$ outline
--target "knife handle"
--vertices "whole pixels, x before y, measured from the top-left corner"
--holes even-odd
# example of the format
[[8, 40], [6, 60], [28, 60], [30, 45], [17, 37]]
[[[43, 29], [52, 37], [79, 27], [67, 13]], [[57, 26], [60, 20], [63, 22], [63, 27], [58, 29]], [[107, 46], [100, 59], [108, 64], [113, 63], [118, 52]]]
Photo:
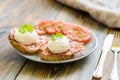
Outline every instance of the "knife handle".
[[103, 50], [102, 53], [101, 57], [100, 58], [99, 62], [93, 74], [93, 80], [100, 80], [102, 77], [103, 68], [105, 59], [107, 54], [107, 52]]

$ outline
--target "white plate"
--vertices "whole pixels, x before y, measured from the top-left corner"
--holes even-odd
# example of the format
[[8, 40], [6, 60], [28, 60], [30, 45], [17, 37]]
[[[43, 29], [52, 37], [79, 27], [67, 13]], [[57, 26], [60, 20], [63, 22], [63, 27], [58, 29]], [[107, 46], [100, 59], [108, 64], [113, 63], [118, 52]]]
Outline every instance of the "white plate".
[[92, 33], [91, 36], [92, 34], [92, 39], [86, 46], [85, 44], [86, 49], [82, 51], [79, 51], [78, 54], [77, 52], [73, 58], [67, 60], [57, 61], [46, 61], [41, 59], [38, 55], [39, 54], [35, 55], [30, 55], [24, 54], [18, 51], [17, 52], [22, 56], [30, 60], [38, 62], [47, 63], [63, 63], [70, 62], [82, 59], [82, 58], [86, 57], [92, 53], [93, 53], [93, 52], [96, 48], [97, 44], [97, 40], [95, 35]]

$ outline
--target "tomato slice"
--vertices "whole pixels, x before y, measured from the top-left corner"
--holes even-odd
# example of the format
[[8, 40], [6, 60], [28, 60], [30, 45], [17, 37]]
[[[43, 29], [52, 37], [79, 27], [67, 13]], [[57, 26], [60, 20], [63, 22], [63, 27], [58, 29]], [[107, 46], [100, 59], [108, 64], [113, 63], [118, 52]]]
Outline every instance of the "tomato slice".
[[40, 30], [49, 34], [55, 34], [56, 32], [60, 32], [65, 35], [72, 40], [74, 40], [78, 42], [81, 42], [85, 44], [89, 42], [91, 39], [91, 35], [88, 29], [84, 27], [81, 26], [68, 23], [65, 23], [61, 21], [46, 20], [42, 20], [44, 21], [41, 21], [38, 23], [39, 27]]
[[39, 22], [38, 25], [41, 26], [48, 24], [46, 25], [52, 25], [56, 22], [52, 20], [43, 20]]
[[55, 34], [56, 32], [55, 28], [53, 27], [47, 27], [46, 30], [47, 33], [50, 34]]
[[91, 40], [91, 36], [92, 35], [88, 34], [87, 35], [82, 38], [81, 39], [81, 43], [82, 41], [85, 45], [86, 44]]

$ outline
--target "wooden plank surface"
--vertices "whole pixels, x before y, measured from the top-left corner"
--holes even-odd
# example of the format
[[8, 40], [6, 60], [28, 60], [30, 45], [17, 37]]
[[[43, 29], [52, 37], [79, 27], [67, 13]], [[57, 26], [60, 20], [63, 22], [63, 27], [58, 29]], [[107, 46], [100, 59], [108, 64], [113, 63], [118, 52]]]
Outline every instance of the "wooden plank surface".
[[[81, 77], [83, 80], [87, 80], [91, 78], [92, 70], [95, 68], [97, 61], [100, 54], [100, 50], [101, 49], [99, 49], [96, 54], [95, 56], [94, 52], [92, 57], [91, 55], [91, 58], [88, 58], [84, 60], [71, 63], [67, 63], [63, 65], [63, 64], [54, 65], [53, 63], [52, 65], [46, 64], [39, 64], [34, 62], [28, 61], [25, 66], [19, 74], [17, 78], [15, 79], [20, 80], [30, 80], [28, 79], [35, 80], [43, 79], [50, 80], [48, 79], [55, 80], [53, 79], [60, 80], [58, 79], [65, 80], [74, 80], [75, 78], [79, 80]], [[55, 18], [55, 19], [76, 24], [80, 24], [85, 26], [89, 28], [93, 27], [93, 31], [94, 31], [94, 28], [96, 33], [97, 34], [101, 36], [100, 40], [102, 40], [100, 41], [104, 40], [105, 35], [106, 37], [107, 28], [103, 28], [103, 29], [100, 27], [104, 25], [99, 25], [99, 23], [93, 21], [95, 20], [89, 18], [92, 18], [86, 13], [80, 12], [80, 13], [75, 10], [72, 10], [72, 9], [65, 6], [66, 7], [63, 7]], [[102, 29], [100, 30], [102, 31], [98, 32], [97, 33], [95, 28], [97, 28]], [[96, 25], [94, 27], [91, 24], [93, 23], [94, 24]], [[29, 76], [33, 76], [32, 75], [36, 77], [31, 77]], [[101, 48], [101, 46], [97, 47], [100, 48]], [[89, 75], [87, 78], [86, 75]], [[91, 23], [88, 25], [86, 24]], [[38, 64], [35, 66], [33, 65]], [[23, 75], [26, 74], [26, 76]], [[104, 34], [103, 32], [104, 29]], [[40, 67], [43, 66], [45, 67]], [[98, 55], [97, 57], [96, 55], [97, 55]], [[96, 61], [95, 59], [96, 57]], [[47, 7], [46, 8], [47, 10]], [[93, 57], [94, 56], [94, 59]], [[47, 66], [49, 67], [46, 67]]]
[[[0, 0], [0, 16], [1, 14], [0, 21], [0, 68], [0, 80], [91, 80], [92, 76], [93, 73], [99, 59], [100, 53], [101, 53], [101, 49], [103, 45], [103, 42], [108, 32], [108, 27], [98, 22], [92, 18], [87, 13], [80, 11], [74, 9], [63, 5], [59, 3], [54, 0]], [[99, 43], [98, 44], [96, 51], [92, 53], [92, 54], [85, 58], [74, 62], [61, 64], [48, 64], [40, 63], [29, 60], [26, 59], [17, 54], [17, 53], [13, 47], [10, 44], [8, 40], [8, 35], [11, 28], [15, 27], [19, 27], [21, 24], [26, 23], [30, 23], [34, 25], [38, 23], [38, 22], [43, 19], [47, 19], [60, 20], [67, 22], [81, 25], [90, 29], [97, 37]], [[107, 55], [107, 59], [105, 60], [109, 60], [108, 62], [106, 61], [106, 63], [104, 67], [104, 78], [103, 76], [102, 80], [108, 80], [113, 59], [113, 55], [110, 51], [110, 54]], [[120, 63], [120, 57], [118, 58], [119, 62], [117, 63]], [[119, 76], [120, 74], [120, 69], [119, 71]], [[120, 68], [120, 65], [117, 66]]]

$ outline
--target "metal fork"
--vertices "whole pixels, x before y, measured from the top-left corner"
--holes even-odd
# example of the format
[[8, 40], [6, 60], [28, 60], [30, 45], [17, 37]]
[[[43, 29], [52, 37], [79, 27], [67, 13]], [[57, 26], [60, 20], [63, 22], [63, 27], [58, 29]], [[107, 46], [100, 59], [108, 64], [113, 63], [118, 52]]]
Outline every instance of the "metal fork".
[[120, 33], [116, 31], [110, 30], [110, 33], [113, 33], [114, 35], [113, 45], [112, 45], [111, 49], [114, 54], [114, 59], [112, 71], [110, 76], [110, 80], [119, 80], [119, 77], [117, 67], [117, 56], [120, 51], [120, 41], [119, 43], [120, 39]]

